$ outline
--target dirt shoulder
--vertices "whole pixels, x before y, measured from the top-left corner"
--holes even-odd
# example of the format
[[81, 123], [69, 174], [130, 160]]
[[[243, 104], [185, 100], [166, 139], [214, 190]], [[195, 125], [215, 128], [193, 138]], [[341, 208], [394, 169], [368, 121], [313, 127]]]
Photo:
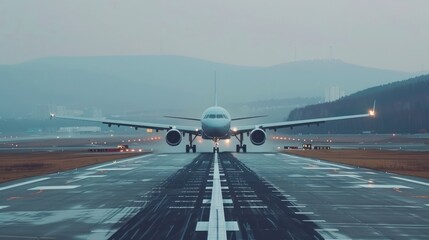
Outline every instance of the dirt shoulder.
[[0, 183], [27, 177], [31, 177], [41, 175], [74, 169], [90, 165], [111, 161], [117, 159], [141, 155], [141, 153], [123, 153], [105, 154], [81, 152], [23, 152], [19, 153], [4, 153], [0, 154]]
[[299, 156], [319, 159], [326, 160], [331, 162], [340, 163], [361, 167], [382, 171], [420, 177], [429, 178], [429, 152], [396, 151], [378, 150], [287, 150], [286, 153]]

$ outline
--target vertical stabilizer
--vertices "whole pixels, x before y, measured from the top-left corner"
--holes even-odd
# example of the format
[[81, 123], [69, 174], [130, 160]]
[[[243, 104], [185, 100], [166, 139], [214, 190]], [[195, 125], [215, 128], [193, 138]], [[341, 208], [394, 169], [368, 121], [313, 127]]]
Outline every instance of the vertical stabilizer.
[[218, 106], [217, 91], [217, 85], [216, 70], [214, 73], [214, 92], [215, 102], [215, 106]]

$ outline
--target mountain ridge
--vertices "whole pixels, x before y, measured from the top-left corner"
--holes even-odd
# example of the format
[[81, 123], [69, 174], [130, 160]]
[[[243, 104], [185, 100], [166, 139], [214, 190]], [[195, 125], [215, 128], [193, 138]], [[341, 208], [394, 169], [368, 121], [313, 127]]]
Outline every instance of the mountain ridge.
[[371, 106], [371, 102], [377, 100], [376, 115], [375, 119], [355, 119], [344, 122], [326, 123], [319, 126], [294, 130], [303, 133], [359, 133], [363, 131], [369, 131], [377, 133], [427, 133], [429, 129], [429, 75], [422, 75], [417, 77], [412, 78], [362, 90], [333, 102], [310, 105], [292, 110], [288, 116], [288, 120], [293, 120], [307, 118], [315, 118], [340, 115], [355, 114], [363, 111], [361, 109], [367, 109]]
[[35, 116], [51, 110], [57, 106], [64, 106], [68, 108], [82, 109], [87, 107], [98, 108], [107, 114], [154, 109], [173, 108], [189, 110], [191, 115], [199, 114], [189, 108], [202, 109], [213, 104], [213, 86], [214, 72], [217, 72], [219, 98], [221, 106], [231, 102], [249, 102], [277, 98], [314, 97], [324, 96], [325, 88], [332, 86], [338, 86], [348, 94], [368, 87], [383, 84], [411, 77], [412, 73], [399, 72], [362, 67], [335, 60], [317, 60], [288, 63], [265, 67], [239, 66], [180, 56], [161, 55], [107, 56], [106, 57], [52, 57], [37, 59], [14, 65], [0, 65], [0, 78], [5, 88], [0, 89], [0, 95], [3, 101], [13, 100], [14, 106], [0, 106], [1, 114], [11, 116]]

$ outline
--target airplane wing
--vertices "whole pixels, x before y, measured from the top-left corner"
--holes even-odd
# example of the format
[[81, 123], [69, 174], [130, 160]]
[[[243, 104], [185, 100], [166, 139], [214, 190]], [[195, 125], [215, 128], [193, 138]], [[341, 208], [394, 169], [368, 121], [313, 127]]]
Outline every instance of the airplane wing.
[[64, 119], [84, 121], [95, 122], [105, 124], [109, 126], [109, 127], [114, 126], [125, 126], [134, 128], [137, 130], [138, 128], [142, 128], [158, 130], [163, 130], [176, 129], [182, 132], [189, 133], [196, 135], [200, 135], [200, 131], [198, 127], [186, 126], [181, 126], [165, 124], [149, 123], [133, 121], [129, 121], [115, 120], [100, 118], [101, 119], [89, 118], [76, 117], [58, 116], [54, 115], [56, 114], [51, 114], [51, 119], [53, 118]]
[[292, 121], [288, 121], [272, 123], [261, 124], [245, 126], [232, 127], [232, 135], [237, 135], [237, 134], [249, 132], [256, 128], [265, 129], [272, 130], [270, 129], [288, 128], [292, 128], [296, 126], [309, 125], [318, 125], [325, 122], [332, 121], [350, 119], [358, 118], [371, 117], [375, 116], [375, 110], [370, 110], [369, 113], [364, 114], [350, 115], [333, 117], [321, 118], [311, 119]]

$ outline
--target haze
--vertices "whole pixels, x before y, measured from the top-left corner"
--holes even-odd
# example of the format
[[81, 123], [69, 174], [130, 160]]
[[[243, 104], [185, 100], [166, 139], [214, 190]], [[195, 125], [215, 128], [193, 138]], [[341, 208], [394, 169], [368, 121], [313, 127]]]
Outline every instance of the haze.
[[0, 64], [14, 64], [37, 58], [52, 56], [93, 56], [162, 54], [187, 56], [205, 59], [222, 63], [256, 66], [266, 66], [301, 60], [334, 58], [359, 65], [410, 72], [429, 70], [429, 32], [428, 1], [371, 0], [347, 1], [249, 1], [245, 0], [231, 1], [126, 1], [100, 0], [84, 1], [80, 0], [68, 1], [49, 0], [41, 1], [11, 1], [0, 1]]

